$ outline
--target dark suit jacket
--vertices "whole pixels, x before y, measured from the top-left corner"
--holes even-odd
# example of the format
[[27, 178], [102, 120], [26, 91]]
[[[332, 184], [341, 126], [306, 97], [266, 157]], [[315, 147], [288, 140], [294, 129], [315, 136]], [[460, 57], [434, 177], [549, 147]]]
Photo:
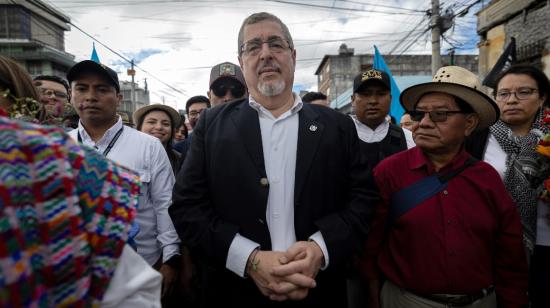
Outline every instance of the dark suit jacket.
[[365, 238], [378, 196], [365, 161], [361, 158], [359, 142], [354, 124], [350, 118], [326, 107], [306, 104], [299, 113], [299, 125], [295, 185], [295, 232], [297, 240], [306, 240], [317, 231], [321, 231], [327, 247], [329, 256], [329, 268], [317, 275], [317, 287], [311, 291], [305, 301], [299, 302], [274, 303], [262, 296], [251, 279], [243, 279], [225, 268], [228, 250], [236, 233], [260, 244], [262, 250], [271, 250], [270, 236], [265, 217], [269, 187], [262, 185], [261, 179], [266, 177], [258, 113], [249, 106], [247, 98], [207, 110], [201, 117], [194, 131], [192, 144], [174, 188], [173, 203], [169, 211], [182, 242], [193, 250], [200, 260], [207, 265], [204, 286], [207, 306], [247, 307], [323, 305], [346, 307], [345, 266]]

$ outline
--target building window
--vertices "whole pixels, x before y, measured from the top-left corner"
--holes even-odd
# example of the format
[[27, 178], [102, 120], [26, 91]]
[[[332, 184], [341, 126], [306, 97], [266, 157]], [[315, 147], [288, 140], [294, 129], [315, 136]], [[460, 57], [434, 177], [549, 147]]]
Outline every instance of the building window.
[[42, 74], [42, 63], [39, 61], [27, 61], [26, 65], [28, 73], [32, 76], [37, 76]]

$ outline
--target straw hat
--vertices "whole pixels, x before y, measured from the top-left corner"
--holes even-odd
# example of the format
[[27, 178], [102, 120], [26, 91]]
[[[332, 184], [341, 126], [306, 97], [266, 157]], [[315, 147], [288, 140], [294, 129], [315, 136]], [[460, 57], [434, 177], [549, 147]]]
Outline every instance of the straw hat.
[[179, 126], [181, 121], [181, 117], [177, 111], [171, 107], [166, 105], [158, 104], [152, 104], [140, 108], [133, 113], [133, 119], [136, 126], [139, 121], [144, 115], [153, 110], [160, 110], [166, 112], [170, 117], [172, 121], [172, 126], [174, 129]]
[[439, 92], [449, 94], [460, 98], [470, 105], [477, 114], [479, 118], [479, 123], [476, 130], [481, 130], [494, 124], [499, 118], [500, 112], [498, 107], [492, 98], [481, 92], [482, 86], [478, 77], [471, 72], [461, 67], [455, 66], [447, 66], [439, 69], [436, 73], [431, 82], [415, 85], [408, 88], [403, 91], [400, 96], [400, 101], [403, 107], [409, 111], [413, 110], [415, 106], [423, 95], [432, 92]]

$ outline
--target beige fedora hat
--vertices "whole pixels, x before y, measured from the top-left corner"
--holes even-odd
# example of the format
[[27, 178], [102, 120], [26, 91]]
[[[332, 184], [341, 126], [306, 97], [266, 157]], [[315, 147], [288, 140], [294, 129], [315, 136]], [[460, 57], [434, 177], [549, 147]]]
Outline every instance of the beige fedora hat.
[[156, 110], [160, 110], [166, 112], [170, 117], [172, 121], [172, 126], [174, 129], [178, 127], [181, 121], [181, 117], [177, 111], [173, 108], [169, 106], [160, 104], [152, 104], [140, 108], [135, 111], [133, 115], [134, 124], [137, 126], [140, 119], [146, 114], [151, 111]]
[[478, 77], [473, 73], [461, 67], [455, 66], [447, 66], [439, 69], [436, 73], [431, 82], [415, 85], [408, 88], [403, 91], [400, 96], [400, 101], [405, 110], [410, 111], [413, 109], [423, 95], [432, 92], [439, 92], [449, 94], [460, 98], [470, 105], [477, 114], [479, 118], [479, 123], [476, 130], [481, 130], [492, 125], [499, 119], [500, 113], [499, 109], [494, 100], [482, 92], [482, 86]]

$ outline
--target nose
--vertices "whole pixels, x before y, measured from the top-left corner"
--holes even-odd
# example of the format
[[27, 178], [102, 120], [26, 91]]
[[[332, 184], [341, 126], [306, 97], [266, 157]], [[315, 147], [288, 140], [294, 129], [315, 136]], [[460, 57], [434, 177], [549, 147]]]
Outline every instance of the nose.
[[260, 53], [260, 59], [272, 59], [273, 56], [271, 51], [267, 42], [263, 42], [261, 46]]
[[230, 101], [234, 99], [233, 94], [232, 96], [231, 91], [227, 91], [223, 98], [222, 98], [224, 102], [226, 102]]
[[418, 122], [420, 127], [433, 127], [434, 123], [431, 119], [429, 115], [429, 113], [425, 113], [422, 119]]

